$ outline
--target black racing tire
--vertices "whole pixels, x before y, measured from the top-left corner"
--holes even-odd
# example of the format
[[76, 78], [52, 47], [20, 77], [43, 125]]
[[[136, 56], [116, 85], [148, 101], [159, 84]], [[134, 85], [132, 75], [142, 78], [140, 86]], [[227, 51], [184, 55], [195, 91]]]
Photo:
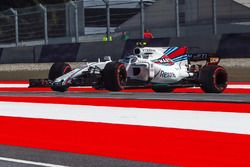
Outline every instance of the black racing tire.
[[58, 62], [60, 63], [54, 63], [51, 67], [49, 71], [48, 79], [53, 81], [57, 78], [71, 71], [72, 70], [70, 65], [66, 63], [62, 62]]
[[[59, 63], [54, 63], [50, 69], [49, 72], [48, 79], [53, 81], [57, 78], [71, 71], [72, 70], [70, 65], [66, 63], [61, 62]], [[51, 88], [54, 91], [64, 92], [68, 90], [68, 87], [66, 86], [56, 86], [52, 85]]]
[[200, 72], [199, 77], [200, 86], [203, 91], [207, 93], [222, 93], [226, 88], [227, 87], [228, 75], [226, 71], [223, 67], [216, 65], [207, 65], [202, 68]]
[[173, 92], [174, 88], [173, 87], [169, 87], [165, 85], [159, 84], [154, 84], [156, 85], [152, 85], [152, 90], [159, 93], [169, 93]]
[[127, 77], [126, 67], [122, 63], [118, 62], [110, 62], [108, 63], [107, 63], [103, 71], [102, 72], [102, 76], [105, 89], [109, 90], [110, 91], [120, 91], [124, 89], [126, 85]]

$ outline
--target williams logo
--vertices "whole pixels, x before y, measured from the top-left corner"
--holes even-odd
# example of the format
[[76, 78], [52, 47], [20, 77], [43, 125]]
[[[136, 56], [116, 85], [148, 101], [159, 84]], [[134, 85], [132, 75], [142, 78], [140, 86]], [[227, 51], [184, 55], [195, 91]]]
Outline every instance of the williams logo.
[[176, 75], [175, 74], [171, 72], [167, 72], [161, 71], [160, 73], [160, 77], [163, 78], [176, 78]]

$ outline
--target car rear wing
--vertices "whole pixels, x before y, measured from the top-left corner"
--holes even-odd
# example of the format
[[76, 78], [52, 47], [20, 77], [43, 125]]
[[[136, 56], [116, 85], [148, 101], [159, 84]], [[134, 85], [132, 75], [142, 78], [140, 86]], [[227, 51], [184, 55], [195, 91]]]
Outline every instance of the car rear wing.
[[212, 65], [216, 65], [220, 62], [220, 58], [213, 53], [192, 53], [190, 54], [189, 52], [188, 56], [188, 60], [192, 62], [202, 61], [206, 61], [207, 64]]

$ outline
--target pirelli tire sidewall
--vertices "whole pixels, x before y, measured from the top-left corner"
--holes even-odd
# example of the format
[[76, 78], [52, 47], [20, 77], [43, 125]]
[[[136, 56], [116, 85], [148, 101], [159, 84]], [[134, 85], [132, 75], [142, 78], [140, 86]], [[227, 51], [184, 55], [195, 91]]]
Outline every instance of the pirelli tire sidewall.
[[218, 65], [207, 65], [203, 67], [200, 72], [199, 77], [200, 86], [203, 91], [207, 93], [222, 93], [226, 88], [227, 87], [228, 75], [225, 69], [222, 67]]
[[49, 71], [48, 79], [52, 80], [53, 81], [57, 78], [71, 71], [72, 70], [70, 65], [66, 63], [62, 62], [58, 62], [60, 63], [54, 63], [51, 67]]
[[107, 63], [103, 71], [102, 72], [102, 77], [105, 89], [109, 90], [110, 91], [119, 91], [124, 89], [126, 84], [127, 79], [127, 75], [126, 68], [123, 63], [117, 62], [111, 62]]
[[[66, 63], [62, 62], [58, 62], [60, 63], [54, 63], [50, 69], [49, 72], [48, 79], [53, 81], [57, 78], [71, 71], [72, 69], [70, 65]], [[51, 88], [52, 90], [62, 92], [67, 91], [68, 87], [66, 86], [51, 86]]]

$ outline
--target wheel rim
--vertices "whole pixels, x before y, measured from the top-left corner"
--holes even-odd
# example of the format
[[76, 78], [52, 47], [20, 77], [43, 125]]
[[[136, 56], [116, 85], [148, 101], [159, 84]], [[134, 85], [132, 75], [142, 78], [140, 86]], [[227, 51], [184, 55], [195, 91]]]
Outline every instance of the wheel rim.
[[71, 71], [71, 69], [70, 65], [68, 65], [64, 68], [63, 73], [64, 74], [65, 74]]
[[227, 86], [227, 74], [223, 68], [220, 68], [216, 69], [214, 77], [214, 84], [217, 89], [221, 91], [223, 91]]
[[123, 65], [120, 65], [119, 69], [118, 67], [118, 83], [122, 89], [123, 88], [124, 88], [126, 84], [126, 80], [127, 74], [126, 76], [126, 71]]

